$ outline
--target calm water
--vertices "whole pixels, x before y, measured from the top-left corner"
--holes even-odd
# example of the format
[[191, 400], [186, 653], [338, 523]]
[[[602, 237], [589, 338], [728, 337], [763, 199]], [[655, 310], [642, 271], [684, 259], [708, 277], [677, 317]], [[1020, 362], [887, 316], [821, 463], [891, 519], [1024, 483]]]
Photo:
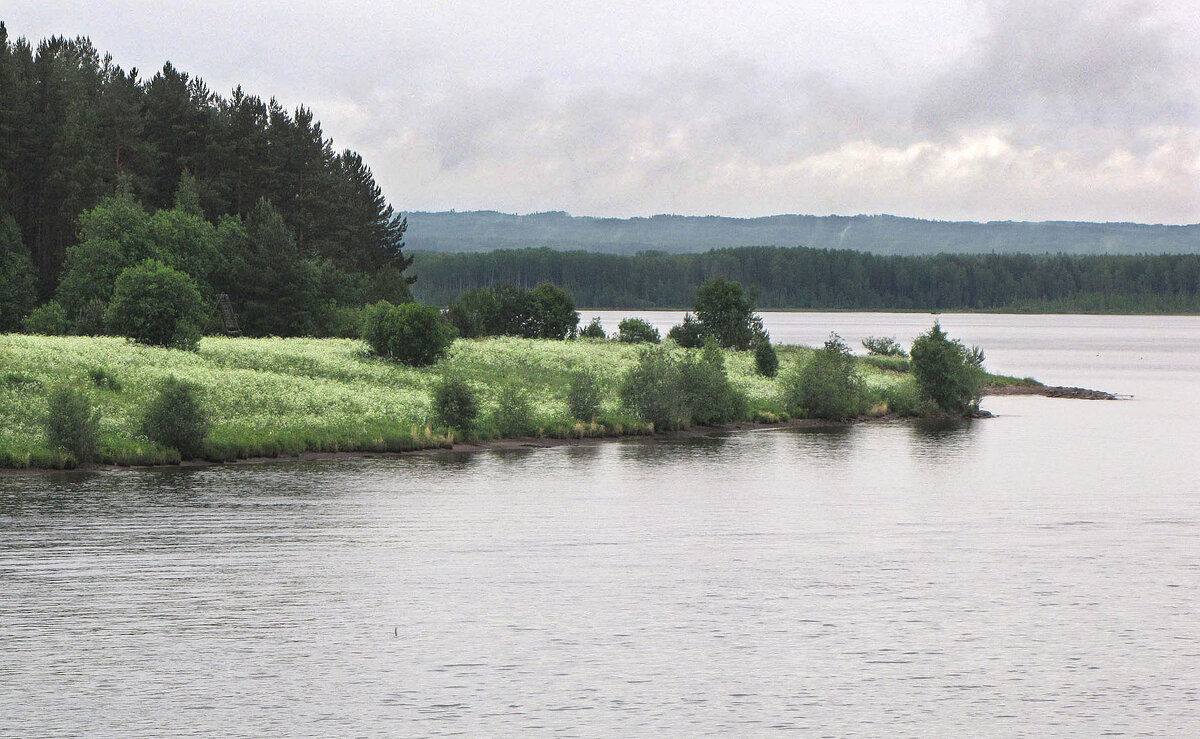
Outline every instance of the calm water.
[[[1200, 428], [1200, 318], [941, 316], [951, 335], [985, 347], [991, 369], [1134, 395], [1121, 403], [997, 397], [984, 403], [1000, 417], [942, 430], [892, 423], [818, 432], [745, 432], [689, 441], [630, 442], [571, 448], [146, 472], [0, 477], [0, 736], [87, 736], [756, 735], [791, 729], [803, 735], [1196, 734], [1200, 729]], [[766, 322], [776, 340], [818, 343], [834, 328], [853, 344], [867, 334], [915, 335], [931, 322], [927, 315], [770, 314]]]

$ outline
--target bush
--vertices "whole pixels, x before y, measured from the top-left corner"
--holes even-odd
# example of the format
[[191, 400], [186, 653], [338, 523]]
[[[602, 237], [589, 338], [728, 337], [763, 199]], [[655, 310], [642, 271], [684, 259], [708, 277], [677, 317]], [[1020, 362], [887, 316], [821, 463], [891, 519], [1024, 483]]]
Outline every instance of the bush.
[[734, 389], [729, 380], [724, 361], [724, 355], [711, 338], [698, 355], [690, 355], [678, 364], [680, 376], [679, 385], [683, 391], [690, 421], [702, 425], [716, 425], [744, 418], [747, 413], [747, 402], [744, 394]]
[[463, 337], [470, 338], [499, 335], [519, 336], [529, 338], [563, 339], [576, 336], [579, 316], [574, 307], [574, 299], [568, 291], [550, 283], [541, 283], [531, 291], [508, 284], [466, 291], [448, 308], [447, 317]]
[[100, 413], [99, 408], [93, 408], [89, 396], [84, 391], [69, 387], [58, 387], [51, 391], [48, 400], [48, 410], [45, 422], [45, 431], [49, 445], [72, 454], [78, 463], [85, 463], [94, 459], [97, 451], [97, 442]]
[[604, 331], [599, 317], [594, 317], [588, 325], [579, 332], [580, 338], [605, 339], [607, 338], [605, 331]]
[[592, 373], [585, 371], [578, 371], [571, 376], [567, 396], [567, 406], [572, 417], [585, 422], [591, 422], [599, 415], [603, 394], [597, 377]]
[[496, 401], [496, 406], [493, 412], [492, 420], [495, 431], [501, 438], [511, 438], [532, 435], [536, 430], [532, 420], [532, 414], [527, 391], [515, 385], [505, 385], [500, 389]]
[[443, 356], [453, 341], [454, 329], [444, 322], [437, 308], [413, 303], [394, 305], [382, 300], [367, 309], [363, 322], [362, 337], [376, 355], [388, 360], [411, 366], [426, 366], [434, 363]]
[[71, 329], [71, 324], [62, 305], [56, 301], [51, 301], [32, 310], [29, 315], [24, 318], [22, 325], [25, 332], [31, 334], [49, 336], [55, 336], [66, 335]]
[[136, 265], [123, 270], [117, 278], [111, 301], [105, 314], [105, 323], [111, 331], [143, 344], [195, 351], [198, 345], [203, 314], [203, 306], [200, 295], [192, 278], [155, 259], [147, 259]]
[[554, 339], [560, 340], [576, 336], [579, 319], [573, 296], [564, 288], [548, 283], [540, 283], [529, 294], [530, 316], [526, 326], [526, 335], [532, 338]]
[[499, 311], [499, 303], [495, 291], [485, 288], [464, 291], [447, 311], [447, 319], [457, 330], [460, 336], [467, 338], [476, 338], [491, 335], [496, 332], [496, 322]]
[[672, 340], [679, 346], [685, 348], [701, 348], [704, 344], [704, 338], [702, 326], [691, 314], [685, 314], [683, 322], [671, 328], [668, 333], [668, 339]]
[[619, 395], [625, 408], [642, 420], [654, 425], [655, 430], [663, 431], [681, 427], [691, 418], [678, 364], [666, 349], [655, 347], [642, 350], [635, 366], [629, 369], [622, 378], [619, 389]]
[[107, 390], [114, 392], [121, 392], [123, 387], [119, 380], [110, 372], [102, 367], [93, 367], [88, 370], [87, 375], [92, 384], [98, 389]]
[[639, 318], [625, 318], [618, 324], [618, 340], [623, 343], [649, 343], [656, 344], [661, 341], [660, 332], [648, 322]]
[[770, 342], [769, 338], [764, 336], [755, 344], [754, 351], [755, 366], [758, 374], [765, 377], [774, 377], [777, 375], [779, 364], [778, 356], [774, 347]]
[[815, 351], [809, 360], [797, 368], [783, 380], [783, 402], [788, 413], [813, 418], [842, 421], [859, 414], [863, 401], [863, 386], [854, 366], [854, 359], [847, 346], [835, 332], [825, 343], [823, 348]]
[[894, 337], [877, 337], [871, 336], [861, 341], [862, 345], [868, 352], [869, 356], [895, 357], [906, 358], [908, 354], [899, 343], [897, 343]]
[[192, 459], [202, 456], [209, 426], [207, 416], [201, 404], [197, 386], [170, 377], [147, 405], [142, 421], [142, 431], [147, 438], [163, 446], [176, 449], [183, 460]]
[[936, 321], [931, 329], [914, 340], [911, 352], [911, 370], [921, 394], [933, 402], [942, 412], [965, 415], [977, 410], [983, 383], [982, 372], [979, 366], [972, 363], [975, 356], [982, 363], [983, 354], [981, 349], [973, 353], [965, 348], [961, 342], [950, 340]]
[[472, 429], [479, 412], [479, 404], [475, 393], [465, 380], [446, 376], [435, 389], [433, 400], [433, 414], [437, 425], [467, 433]]

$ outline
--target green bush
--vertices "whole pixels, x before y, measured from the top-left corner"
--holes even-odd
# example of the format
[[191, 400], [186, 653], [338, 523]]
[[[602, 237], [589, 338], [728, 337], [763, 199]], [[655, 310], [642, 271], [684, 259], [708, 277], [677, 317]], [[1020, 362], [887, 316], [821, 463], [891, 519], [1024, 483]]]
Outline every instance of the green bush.
[[512, 438], [532, 435], [537, 431], [532, 419], [532, 412], [527, 391], [515, 385], [502, 386], [496, 398], [496, 405], [492, 414], [492, 424], [495, 431], [501, 438]]
[[585, 371], [578, 371], [571, 376], [566, 400], [569, 411], [573, 418], [586, 422], [591, 422], [599, 415], [603, 394], [598, 379], [593, 373]]
[[112, 297], [105, 315], [105, 322], [110, 331], [143, 344], [194, 351], [198, 346], [203, 315], [203, 305], [194, 280], [189, 276], [155, 259], [147, 259], [121, 272], [116, 281]]
[[755, 344], [754, 351], [755, 366], [758, 374], [765, 377], [774, 377], [778, 374], [779, 361], [777, 353], [774, 347], [771, 343], [768, 337], [764, 336]]
[[854, 359], [847, 346], [835, 332], [805, 363], [793, 370], [782, 382], [783, 403], [788, 413], [795, 416], [842, 421], [860, 414], [864, 399], [862, 381], [854, 367]]
[[525, 335], [531, 338], [558, 339], [574, 338], [576, 334], [580, 315], [575, 309], [574, 297], [566, 289], [550, 283], [541, 283], [528, 293], [531, 313], [527, 322]]
[[894, 337], [879, 337], [871, 336], [862, 340], [862, 346], [867, 349], [870, 356], [906, 358], [908, 355], [901, 345], [896, 341]]
[[88, 370], [87, 375], [92, 384], [98, 389], [107, 390], [114, 392], [121, 392], [123, 388], [119, 380], [110, 372], [102, 367], [93, 367]]
[[465, 380], [453, 377], [445, 377], [435, 389], [433, 400], [433, 411], [435, 423], [440, 426], [457, 430], [465, 434], [472, 430], [479, 413], [479, 405], [476, 394]]
[[57, 336], [69, 334], [71, 328], [71, 324], [62, 305], [56, 301], [51, 301], [32, 310], [29, 315], [25, 317], [22, 323], [23, 329], [26, 333], [47, 336]]
[[87, 463], [95, 458], [97, 451], [97, 441], [100, 411], [92, 406], [90, 398], [86, 392], [75, 388], [63, 386], [53, 389], [48, 398], [48, 410], [45, 422], [45, 432], [49, 446], [68, 452], [80, 463]]
[[749, 350], [764, 333], [762, 319], [754, 313], [754, 297], [746, 292], [740, 283], [717, 276], [709, 279], [697, 289], [694, 310], [705, 338], [713, 338], [722, 349]]
[[704, 344], [704, 337], [702, 325], [690, 314], [685, 314], [683, 322], [673, 327], [669, 330], [667, 338], [674, 341], [677, 345], [683, 348], [701, 348]]
[[910, 360], [906, 357], [894, 356], [869, 355], [861, 359], [867, 364], [886, 371], [906, 373], [910, 371]]
[[196, 385], [170, 378], [163, 385], [146, 407], [142, 421], [142, 431], [148, 439], [167, 447], [176, 449], [182, 459], [193, 459], [203, 455], [209, 424]]
[[982, 363], [983, 352], [976, 347], [975, 352], [967, 350], [961, 342], [949, 339], [937, 321], [931, 329], [914, 340], [911, 351], [911, 370], [921, 394], [930, 400], [944, 413], [967, 415], [977, 410], [983, 383], [982, 369], [972, 361], [977, 357]]
[[664, 348], [654, 347], [642, 350], [636, 364], [628, 370], [622, 378], [619, 388], [619, 395], [625, 409], [644, 421], [654, 425], [655, 430], [664, 431], [682, 427], [690, 418], [691, 414], [687, 402], [677, 361]]
[[599, 317], [594, 317], [588, 325], [582, 329], [579, 333], [580, 338], [604, 339], [608, 338], [603, 328]]
[[660, 332], [648, 322], [639, 318], [625, 318], [618, 324], [618, 340], [623, 343], [649, 343], [656, 344], [661, 341]]
[[724, 355], [711, 338], [698, 355], [692, 354], [677, 364], [680, 377], [678, 383], [683, 392], [689, 418], [692, 423], [703, 425], [716, 425], [742, 419], [747, 415], [747, 401], [744, 394], [734, 389], [729, 380], [724, 361]]
[[423, 366], [433, 364], [443, 356], [453, 341], [455, 330], [442, 319], [438, 308], [411, 303], [393, 305], [385, 301], [381, 301], [368, 308], [363, 322], [362, 337], [376, 355], [388, 360], [411, 366]]

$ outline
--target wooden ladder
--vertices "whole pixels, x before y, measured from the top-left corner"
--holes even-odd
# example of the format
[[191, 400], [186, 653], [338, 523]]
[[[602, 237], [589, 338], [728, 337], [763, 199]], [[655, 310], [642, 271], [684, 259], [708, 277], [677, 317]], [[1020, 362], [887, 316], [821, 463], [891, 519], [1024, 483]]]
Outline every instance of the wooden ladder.
[[238, 337], [242, 336], [242, 332], [238, 323], [230, 301], [227, 294], [222, 293], [217, 296], [217, 301], [223, 322], [226, 335], [232, 337]]

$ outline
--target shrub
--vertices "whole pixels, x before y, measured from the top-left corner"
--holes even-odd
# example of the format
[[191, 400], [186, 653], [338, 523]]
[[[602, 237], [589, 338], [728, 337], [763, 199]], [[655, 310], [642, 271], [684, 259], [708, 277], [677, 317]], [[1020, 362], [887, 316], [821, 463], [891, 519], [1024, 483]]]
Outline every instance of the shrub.
[[452, 377], [445, 377], [436, 388], [433, 399], [433, 412], [436, 423], [441, 426], [454, 429], [466, 433], [472, 429], [479, 412], [479, 404], [475, 393], [466, 381]]
[[[936, 321], [931, 329], [914, 340], [911, 352], [911, 370], [921, 394], [930, 400], [943, 412], [966, 415], [977, 409], [982, 388], [982, 372], [979, 366], [972, 363], [972, 352], [966, 349], [961, 342], [950, 340]], [[976, 354], [981, 362], [983, 353], [980, 349]]]
[[554, 339], [559, 340], [575, 337], [580, 316], [576, 310], [573, 296], [563, 288], [550, 283], [541, 283], [529, 292], [530, 315], [526, 327], [527, 331], [526, 335], [532, 338]]
[[905, 373], [910, 370], [910, 362], [907, 357], [895, 356], [889, 356], [869, 355], [862, 358], [862, 361], [869, 365], [885, 371]]
[[115, 392], [121, 392], [123, 388], [119, 380], [111, 373], [107, 370], [101, 367], [93, 367], [88, 370], [87, 375], [92, 384], [98, 389], [107, 390]]
[[508, 284], [466, 291], [448, 309], [446, 318], [467, 338], [501, 335], [520, 336], [527, 338], [563, 339], [575, 336], [580, 315], [575, 311], [574, 300], [569, 291], [550, 283], [541, 283], [531, 291]]
[[590, 422], [599, 414], [603, 395], [599, 382], [595, 375], [586, 371], [578, 371], [571, 376], [567, 396], [567, 406], [572, 417], [581, 421]]
[[527, 391], [515, 385], [504, 385], [497, 394], [496, 405], [492, 415], [493, 426], [497, 434], [503, 438], [511, 438], [532, 435], [536, 430], [532, 421], [532, 414]]
[[653, 424], [656, 430], [663, 431], [680, 427], [690, 419], [690, 410], [687, 405], [678, 364], [666, 349], [655, 347], [642, 350], [635, 366], [631, 367], [622, 378], [619, 388], [619, 395], [625, 408], [643, 421]]
[[170, 377], [147, 405], [142, 421], [142, 431], [147, 438], [163, 446], [176, 449], [183, 460], [192, 459], [202, 456], [209, 425], [195, 385]]
[[789, 414], [838, 421], [847, 420], [859, 413], [863, 402], [862, 382], [854, 367], [854, 360], [847, 346], [835, 332], [803, 365], [798, 367], [783, 381], [783, 402]]
[[768, 337], [764, 336], [755, 344], [754, 351], [755, 366], [758, 374], [765, 377], [774, 377], [777, 375], [779, 364], [778, 356]]
[[493, 334], [496, 329], [495, 324], [499, 311], [499, 304], [495, 291], [484, 288], [466, 290], [452, 303], [447, 312], [447, 319], [463, 338], [476, 338]]
[[24, 331], [31, 334], [49, 336], [65, 335], [71, 330], [71, 324], [62, 305], [56, 301], [51, 301], [32, 310], [29, 315], [25, 317], [22, 323]]
[[724, 355], [711, 338], [698, 355], [691, 355], [677, 364], [680, 374], [679, 385], [682, 390], [689, 417], [692, 423], [703, 425], [715, 425], [741, 419], [747, 414], [747, 402], [744, 394], [734, 389], [729, 380], [724, 361]]
[[685, 314], [683, 322], [671, 328], [668, 333], [668, 338], [672, 340], [679, 346], [685, 348], [701, 348], [704, 344], [704, 338], [702, 326], [691, 314]]
[[444, 322], [437, 308], [413, 303], [394, 305], [381, 300], [367, 309], [363, 322], [362, 337], [376, 355], [388, 360], [411, 366], [423, 366], [435, 363], [446, 353], [454, 338], [454, 329]]
[[871, 336], [861, 341], [862, 345], [868, 352], [869, 356], [895, 357], [906, 358], [908, 354], [899, 343], [897, 343], [894, 337], [877, 337]]
[[661, 341], [660, 332], [648, 322], [639, 318], [625, 318], [618, 324], [618, 340], [623, 343], [649, 343], [656, 344]]
[[69, 387], [58, 387], [51, 391], [48, 400], [48, 410], [45, 422], [45, 431], [49, 445], [72, 454], [77, 462], [84, 463], [94, 460], [97, 450], [97, 441], [100, 412], [98, 408], [93, 408], [89, 396], [84, 391]]
[[602, 325], [600, 317], [594, 317], [588, 325], [582, 329], [579, 333], [580, 338], [606, 339], [607, 337]]
[[117, 278], [111, 301], [105, 314], [105, 322], [111, 331], [143, 344], [194, 351], [198, 347], [203, 311], [201, 297], [192, 278], [155, 259], [147, 259], [136, 265], [123, 270]]

